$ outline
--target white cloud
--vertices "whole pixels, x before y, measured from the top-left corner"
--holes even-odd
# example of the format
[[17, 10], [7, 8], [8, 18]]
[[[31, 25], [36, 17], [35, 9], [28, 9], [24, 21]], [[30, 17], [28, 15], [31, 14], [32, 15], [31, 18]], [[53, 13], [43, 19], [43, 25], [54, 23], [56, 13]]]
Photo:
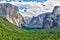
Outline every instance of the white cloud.
[[53, 10], [54, 6], [60, 6], [60, 0], [48, 0], [43, 4], [47, 5], [45, 7], [45, 9], [50, 11], [51, 12]]
[[[37, 2], [22, 2], [24, 1], [20, 2], [17, 1], [13, 2], [15, 1], [7, 2], [8, 3], [15, 5], [19, 7], [20, 5], [24, 5], [24, 6], [28, 5], [29, 7], [26, 13], [22, 12], [24, 11], [20, 12], [23, 16], [24, 16], [28, 15], [29, 17], [32, 16], [36, 16], [43, 13], [48, 12], [52, 12], [52, 11], [55, 5], [56, 6], [60, 6], [60, 0], [47, 0], [47, 1], [43, 3]], [[2, 2], [4, 1], [0, 2], [1, 3], [6, 3], [6, 1]], [[42, 4], [46, 5], [44, 6], [40, 5]], [[32, 12], [35, 11], [37, 12]]]

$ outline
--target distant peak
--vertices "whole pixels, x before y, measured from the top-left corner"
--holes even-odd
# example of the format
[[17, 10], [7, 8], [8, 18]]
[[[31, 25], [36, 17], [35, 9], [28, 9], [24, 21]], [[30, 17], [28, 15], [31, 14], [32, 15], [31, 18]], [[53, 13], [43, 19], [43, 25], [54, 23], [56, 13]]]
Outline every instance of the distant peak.
[[56, 6], [53, 8], [60, 8], [60, 6]]

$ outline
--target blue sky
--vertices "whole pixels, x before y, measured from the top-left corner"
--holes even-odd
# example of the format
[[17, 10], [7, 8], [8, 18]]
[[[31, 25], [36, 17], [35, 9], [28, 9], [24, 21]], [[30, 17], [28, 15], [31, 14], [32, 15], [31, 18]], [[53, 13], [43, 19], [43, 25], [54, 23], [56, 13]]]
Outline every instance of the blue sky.
[[[45, 2], [47, 0], [23, 0], [25, 2], [31, 2], [29, 1], [36, 2]], [[16, 0], [5, 0], [8, 2], [14, 1]], [[20, 3], [22, 0], [18, 0]]]
[[[29, 1], [36, 2], [43, 2], [41, 3], [48, 1], [46, 0], [22, 0], [25, 2], [31, 2]], [[25, 6], [21, 6], [20, 5], [19, 10], [24, 10], [24, 12], [28, 12], [27, 11], [28, 8]], [[41, 4], [44, 6], [46, 5]], [[20, 2], [22, 1], [20, 0], [19, 0]]]
[[[46, 0], [24, 0], [22, 1], [25, 2], [43, 2], [41, 3], [48, 1]], [[19, 6], [18, 9], [20, 10], [24, 10], [26, 12], [28, 8], [25, 6]], [[7, 2], [16, 1], [14, 0], [4, 0]], [[20, 2], [23, 0], [21, 0], [16, 0]], [[44, 6], [46, 5], [41, 4]], [[2, 0], [0, 0], [0, 1], [4, 1]]]
[[28, 2], [32, 1], [33, 2], [45, 2], [47, 0], [24, 0], [22, 1]]

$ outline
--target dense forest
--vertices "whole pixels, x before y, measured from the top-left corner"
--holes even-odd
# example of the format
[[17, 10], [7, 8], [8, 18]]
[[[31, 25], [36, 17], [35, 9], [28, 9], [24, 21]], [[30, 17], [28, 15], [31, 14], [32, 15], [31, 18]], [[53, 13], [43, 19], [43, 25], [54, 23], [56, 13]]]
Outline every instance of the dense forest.
[[1, 17], [0, 18], [0, 40], [60, 40], [60, 27], [58, 27], [50, 29], [38, 29], [34, 30], [36, 29], [32, 30], [34, 29], [28, 30], [22, 29], [18, 27], [17, 26], [12, 24], [8, 21], [5, 19]]

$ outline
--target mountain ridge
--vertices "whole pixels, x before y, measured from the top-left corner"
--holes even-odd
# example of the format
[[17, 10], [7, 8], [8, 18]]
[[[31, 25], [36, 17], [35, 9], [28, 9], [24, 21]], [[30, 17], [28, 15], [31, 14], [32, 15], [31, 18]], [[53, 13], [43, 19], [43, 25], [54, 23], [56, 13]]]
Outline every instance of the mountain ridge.
[[23, 22], [23, 20], [22, 22], [23, 18], [21, 14], [19, 14], [19, 12], [18, 7], [8, 3], [0, 3], [0, 16], [4, 17], [5, 18], [10, 22], [14, 24], [14, 25], [21, 26], [21, 25]]
[[[34, 27], [39, 28], [39, 27], [42, 28], [50, 28], [48, 29], [55, 27], [55, 26], [59, 26], [60, 24], [60, 15], [59, 17], [60, 13], [60, 6], [55, 6], [52, 12], [50, 13], [45, 13], [41, 14], [36, 17], [33, 17], [28, 25], [28, 28], [36, 28]], [[26, 23], [25, 25], [27, 25]]]

